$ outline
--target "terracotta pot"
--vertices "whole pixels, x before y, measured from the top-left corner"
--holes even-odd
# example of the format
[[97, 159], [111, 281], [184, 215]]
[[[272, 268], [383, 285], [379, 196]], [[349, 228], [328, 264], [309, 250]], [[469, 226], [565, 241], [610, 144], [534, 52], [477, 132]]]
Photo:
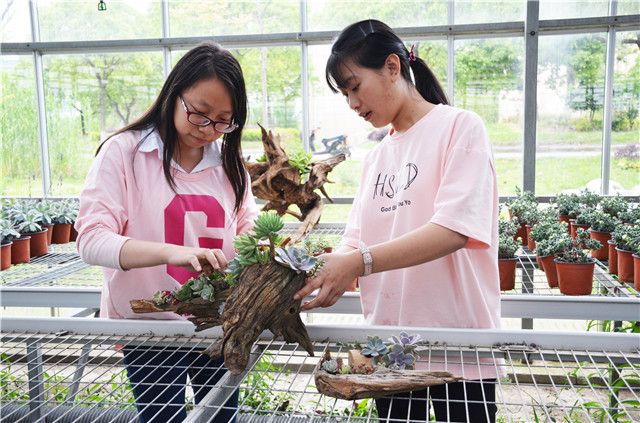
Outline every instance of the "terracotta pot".
[[540, 270], [544, 272], [545, 272], [542, 262], [540, 257], [536, 255], [536, 259], [537, 265], [539, 269]]
[[618, 277], [620, 281], [624, 282], [633, 283], [634, 281], [634, 267], [632, 253], [631, 251], [623, 250], [616, 248], [617, 254], [617, 265]]
[[566, 295], [590, 295], [593, 288], [593, 277], [595, 265], [594, 261], [590, 263], [566, 263], [555, 261], [558, 277], [558, 281], [560, 292]]
[[617, 256], [616, 245], [614, 241], [613, 240], [609, 240], [608, 242], [607, 240], [608, 252], [608, 263], [609, 273], [615, 275], [617, 275], [618, 271], [617, 270]]
[[536, 244], [535, 241], [532, 240], [530, 236], [531, 229], [532, 229], [530, 225], [526, 225], [526, 232], [527, 246], [529, 250], [533, 252], [536, 248]]
[[28, 263], [30, 259], [30, 236], [23, 236], [20, 238], [14, 240], [11, 249], [11, 263], [14, 264], [24, 263]]
[[523, 224], [521, 224], [517, 231], [517, 232], [514, 239], [517, 239], [519, 236], [521, 239], [521, 244], [524, 246], [528, 245], [527, 244], [527, 235], [526, 226]]
[[571, 236], [574, 240], [576, 237], [578, 227], [579, 228], [582, 228], [587, 231], [590, 226], [589, 224], [577, 224], [574, 222], [571, 223], [570, 232]]
[[48, 245], [51, 245], [52, 241], [53, 229], [54, 224], [49, 224], [51, 225], [43, 225], [43, 227], [48, 229], [47, 236], [47, 241]]
[[30, 234], [31, 238], [30, 245], [30, 257], [35, 257], [44, 255], [48, 253], [48, 242], [47, 234], [49, 230], [45, 229], [39, 232]]
[[500, 289], [503, 291], [514, 289], [515, 285], [515, 278], [516, 270], [517, 258], [512, 258], [510, 259], [499, 259], [498, 264], [500, 284]]
[[9, 243], [3, 244], [1, 245], [0, 250], [0, 271], [4, 270], [10, 267], [11, 267], [11, 250], [12, 242], [7, 242]]
[[640, 256], [635, 254], [633, 255], [634, 271], [634, 288], [639, 291], [640, 291]]
[[558, 278], [556, 266], [553, 255], [548, 255], [550, 256], [541, 257], [540, 260], [546, 275], [548, 284], [550, 288], [558, 287]]
[[565, 222], [567, 225], [567, 227], [569, 227], [570, 221], [570, 219], [568, 215], [559, 215], [559, 218], [561, 222]]
[[75, 242], [77, 238], [78, 233], [77, 232], [73, 224], [72, 224], [70, 232], [70, 242]]
[[71, 224], [55, 224], [53, 229], [52, 244], [63, 244], [68, 243], [70, 238]]
[[599, 260], [607, 260], [609, 256], [609, 251], [607, 243], [611, 238], [611, 233], [606, 232], [594, 231], [589, 228], [590, 238], [598, 241], [603, 245], [600, 249], [591, 250], [592, 257]]

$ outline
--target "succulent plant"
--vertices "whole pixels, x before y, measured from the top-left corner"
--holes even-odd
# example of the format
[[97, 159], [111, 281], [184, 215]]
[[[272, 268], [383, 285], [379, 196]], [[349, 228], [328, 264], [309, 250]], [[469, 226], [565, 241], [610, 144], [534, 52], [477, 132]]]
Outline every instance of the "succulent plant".
[[38, 223], [39, 217], [39, 213], [34, 210], [31, 210], [26, 213], [23, 216], [22, 222], [18, 224], [17, 228], [20, 233], [26, 235], [36, 233], [42, 231], [42, 226]]
[[173, 294], [169, 291], [165, 290], [163, 291], [157, 291], [154, 295], [152, 299], [153, 302], [158, 306], [160, 306], [168, 304], [174, 300]]
[[344, 364], [342, 365], [344, 366], [340, 367], [339, 372], [341, 374], [350, 374], [351, 372], [351, 367], [348, 365], [350, 364]]
[[414, 348], [421, 338], [421, 335], [409, 335], [406, 331], [401, 331], [399, 336], [393, 336], [388, 339], [394, 344], [400, 345], [404, 348]]
[[281, 218], [274, 212], [267, 212], [259, 215], [255, 221], [255, 225], [253, 229], [255, 236], [259, 239], [274, 239], [277, 235], [280, 230], [284, 227], [284, 223]]
[[215, 291], [208, 275], [202, 274], [198, 277], [189, 279], [182, 287], [173, 292], [173, 296], [180, 301], [186, 301], [198, 297], [213, 303]]
[[331, 374], [336, 374], [339, 370], [337, 361], [333, 359], [328, 359], [330, 360], [325, 360], [322, 364], [322, 369]]
[[20, 238], [20, 234], [14, 227], [11, 221], [7, 219], [0, 219], [0, 244], [7, 244], [15, 239]]
[[384, 343], [381, 338], [375, 336], [373, 337], [368, 337], [368, 341], [367, 345], [362, 348], [361, 352], [364, 356], [376, 358], [385, 355], [388, 351], [388, 347]]
[[388, 363], [389, 367], [393, 368], [397, 368], [401, 370], [408, 369], [413, 369], [415, 361], [415, 356], [410, 353], [406, 353], [401, 345], [397, 344], [393, 346], [393, 350], [388, 354]]
[[291, 246], [285, 248], [277, 247], [275, 250], [276, 254], [274, 258], [278, 263], [290, 268], [298, 273], [310, 271], [316, 266], [318, 259], [315, 257], [309, 256], [305, 250], [302, 248]]

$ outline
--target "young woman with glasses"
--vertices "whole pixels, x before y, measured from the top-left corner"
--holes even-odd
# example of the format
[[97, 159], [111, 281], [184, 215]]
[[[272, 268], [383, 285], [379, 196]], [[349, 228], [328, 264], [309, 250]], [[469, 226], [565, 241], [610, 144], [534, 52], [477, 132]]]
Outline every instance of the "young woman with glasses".
[[[295, 297], [301, 299], [315, 289], [320, 288], [318, 297], [301, 308], [330, 307], [358, 277], [363, 311], [368, 323], [379, 325], [461, 328], [497, 328], [500, 323], [500, 298], [497, 263], [497, 243], [498, 201], [495, 168], [484, 122], [474, 113], [450, 106], [439, 82], [423, 60], [417, 57], [413, 47], [408, 48], [391, 28], [380, 21], [366, 20], [351, 25], [342, 31], [333, 45], [326, 67], [326, 79], [332, 90], [343, 94], [350, 107], [377, 129], [391, 124], [392, 130], [365, 158], [361, 179], [340, 247], [335, 253], [321, 256], [325, 261], [323, 268]], [[502, 372], [491, 359], [468, 360], [463, 365], [458, 358], [431, 357], [428, 361], [418, 361], [415, 368], [448, 371], [466, 378], [464, 382], [450, 384], [395, 397], [376, 400], [379, 418], [394, 421], [428, 421], [430, 398], [438, 421], [495, 421], [495, 380]]]
[[[250, 229], [258, 212], [250, 188], [250, 179], [243, 165], [240, 141], [247, 114], [246, 89], [240, 65], [228, 51], [215, 44], [203, 44], [192, 49], [180, 59], [167, 78], [156, 101], [142, 117], [118, 131], [101, 144], [80, 197], [80, 212], [76, 223], [78, 252], [85, 262], [104, 267], [104, 280], [100, 316], [115, 319], [183, 319], [175, 313], [133, 314], [129, 302], [134, 299], [150, 298], [158, 291], [173, 291], [200, 272], [224, 268], [234, 255], [233, 240], [237, 234]], [[124, 346], [124, 361], [133, 389], [141, 421], [179, 422], [185, 420], [185, 386], [188, 374], [197, 400], [201, 400], [226, 371], [221, 360], [214, 361], [194, 350]], [[217, 415], [216, 422], [232, 421], [237, 410], [237, 390]]]

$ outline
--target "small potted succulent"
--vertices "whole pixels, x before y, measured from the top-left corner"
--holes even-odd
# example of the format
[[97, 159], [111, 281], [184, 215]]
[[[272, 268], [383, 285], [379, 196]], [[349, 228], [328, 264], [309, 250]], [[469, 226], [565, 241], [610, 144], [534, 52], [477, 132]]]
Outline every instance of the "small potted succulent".
[[515, 235], [515, 238], [520, 238], [522, 245], [526, 245], [527, 239], [525, 217], [525, 213], [533, 209], [537, 209], [537, 200], [532, 192], [528, 191], [521, 191], [519, 187], [516, 187], [516, 196], [505, 203], [509, 211], [509, 215], [511, 219], [516, 218], [520, 225]]
[[631, 224], [640, 225], [640, 204], [634, 206], [629, 206], [627, 210], [623, 212], [619, 213], [618, 218], [622, 224]]
[[522, 240], [518, 237], [514, 239], [517, 227], [512, 220], [508, 221], [499, 221], [499, 228], [498, 263], [500, 289], [503, 291], [514, 289], [515, 285], [515, 279], [517, 260], [516, 253]]
[[594, 210], [589, 215], [590, 228], [589, 229], [590, 237], [598, 241], [602, 244], [601, 248], [592, 251], [592, 257], [599, 260], [607, 260], [609, 257], [609, 251], [608, 242], [612, 237], [612, 233], [616, 227], [616, 219], [609, 214], [599, 210]]
[[558, 214], [556, 208], [550, 207], [541, 211], [538, 223], [533, 226], [528, 235], [531, 240], [536, 246], [536, 258], [539, 268], [544, 271], [540, 257], [542, 257], [537, 250], [537, 243], [549, 238], [551, 235], [561, 233], [566, 233], [566, 223], [558, 221]]
[[550, 232], [549, 235], [537, 243], [537, 255], [539, 256], [541, 264], [547, 279], [548, 286], [552, 288], [558, 287], [558, 280], [557, 271], [554, 259], [555, 259], [555, 255], [561, 253], [567, 242], [570, 242], [570, 237], [564, 229], [566, 225], [562, 222], [555, 222], [556, 226], [556, 232]]
[[629, 205], [624, 197], [619, 196], [621, 195], [615, 195], [617, 196], [605, 197], [600, 201], [600, 207], [601, 211], [607, 214], [612, 217], [617, 218], [621, 213], [625, 213], [628, 209]]
[[578, 197], [578, 203], [584, 207], [591, 209], [596, 208], [601, 201], [602, 200], [602, 196], [585, 188], [579, 192]]
[[570, 220], [571, 224], [570, 231], [571, 237], [575, 239], [577, 230], [579, 227], [586, 231], [590, 228], [591, 216], [595, 209], [588, 208], [582, 207], [577, 211], [575, 220]]
[[613, 232], [612, 237], [616, 244], [617, 260], [617, 272], [619, 280], [625, 282], [634, 283], [634, 274], [633, 253], [635, 244], [640, 242], [640, 225], [620, 225]]
[[70, 242], [71, 227], [74, 222], [77, 215], [75, 211], [70, 206], [68, 202], [64, 201], [58, 201], [53, 204], [52, 209], [52, 220], [54, 225], [53, 229], [52, 240], [52, 244], [64, 244]]
[[524, 212], [522, 217], [522, 221], [525, 225], [526, 231], [526, 244], [529, 250], [533, 252], [536, 248], [535, 241], [530, 237], [530, 233], [533, 227], [539, 222], [542, 217], [542, 213], [536, 206], [528, 209]]
[[47, 229], [47, 242], [50, 246], [52, 242], [53, 228], [52, 202], [46, 199], [42, 199], [36, 203], [32, 208], [39, 214], [38, 222], [42, 227]]
[[595, 260], [589, 256], [589, 250], [600, 248], [601, 244], [597, 241], [590, 238], [588, 232], [581, 228], [578, 228], [575, 239], [565, 238], [562, 242], [562, 250], [555, 255], [555, 262], [558, 275], [558, 282], [561, 293], [568, 295], [590, 295], [593, 287], [593, 277], [595, 265]]
[[556, 196], [554, 203], [558, 210], [560, 220], [564, 222], [568, 225], [567, 227], [568, 231], [570, 229], [569, 224], [571, 219], [576, 217], [576, 212], [579, 206], [578, 195], [573, 193], [569, 194], [562, 194], [562, 193]]
[[48, 249], [47, 234], [48, 230], [40, 225], [40, 214], [34, 209], [32, 209], [23, 216], [22, 220], [18, 225], [18, 230], [21, 234], [21, 237], [30, 237], [30, 257], [40, 256], [48, 253]]
[[14, 240], [20, 238], [20, 234], [14, 227], [11, 221], [7, 219], [0, 219], [0, 270], [4, 270], [10, 267], [12, 263], [12, 245]]

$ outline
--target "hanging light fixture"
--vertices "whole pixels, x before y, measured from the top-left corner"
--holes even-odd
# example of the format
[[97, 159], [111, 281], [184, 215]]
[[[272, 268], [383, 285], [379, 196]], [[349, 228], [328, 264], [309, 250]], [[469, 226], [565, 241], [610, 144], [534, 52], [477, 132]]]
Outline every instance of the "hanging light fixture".
[[98, 3], [98, 11], [106, 11], [107, 7], [107, 6], [104, 0], [100, 0]]

